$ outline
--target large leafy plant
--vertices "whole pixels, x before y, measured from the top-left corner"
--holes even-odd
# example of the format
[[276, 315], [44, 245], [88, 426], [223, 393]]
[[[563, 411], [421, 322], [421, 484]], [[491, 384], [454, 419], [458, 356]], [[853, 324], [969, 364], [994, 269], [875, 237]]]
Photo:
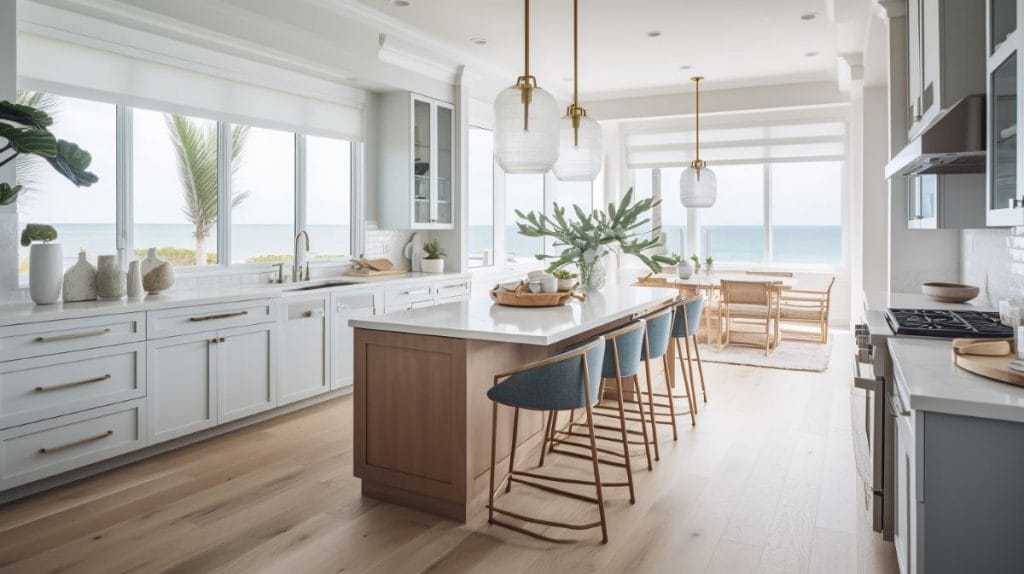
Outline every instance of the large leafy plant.
[[[53, 122], [49, 114], [33, 106], [3, 101], [0, 105], [0, 141], [4, 141], [0, 150], [0, 168], [18, 157], [32, 155], [41, 157], [49, 163], [51, 167], [78, 187], [87, 187], [98, 181], [98, 177], [87, 170], [93, 159], [90, 154], [75, 144], [55, 137], [49, 130]], [[0, 205], [7, 205], [15, 202], [22, 187], [4, 182], [0, 182]]]
[[647, 215], [658, 202], [650, 198], [633, 203], [633, 190], [631, 187], [617, 204], [609, 203], [606, 210], [598, 209], [586, 214], [577, 204], [572, 206], [575, 215], [574, 219], [566, 217], [567, 209], [555, 203], [552, 217], [543, 213], [514, 211], [521, 221], [517, 221], [518, 233], [530, 237], [553, 237], [553, 247], [562, 248], [559, 255], [536, 254], [538, 260], [553, 260], [547, 268], [551, 272], [573, 263], [582, 268], [593, 263], [597, 259], [606, 255], [616, 246], [621, 253], [633, 255], [639, 259], [653, 272], [660, 273], [662, 264], [673, 265], [673, 259], [662, 255], [647, 255], [647, 251], [662, 245], [663, 239], [657, 228], [648, 234], [639, 230], [651, 221]]

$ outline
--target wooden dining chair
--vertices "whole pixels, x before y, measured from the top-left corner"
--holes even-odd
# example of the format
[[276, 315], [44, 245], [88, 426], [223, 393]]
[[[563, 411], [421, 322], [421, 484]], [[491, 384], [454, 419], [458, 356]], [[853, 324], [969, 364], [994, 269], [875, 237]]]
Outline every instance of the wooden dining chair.
[[748, 270], [744, 272], [746, 275], [757, 276], [770, 277], [791, 278], [795, 275], [791, 272], [779, 271], [760, 271]]
[[782, 334], [788, 338], [807, 340], [822, 343], [828, 343], [831, 299], [831, 292], [836, 280], [833, 276], [825, 290], [802, 290], [790, 289], [781, 291], [780, 304], [781, 320], [783, 324], [794, 323], [800, 325], [811, 325], [817, 328], [816, 332], [784, 330]]
[[[731, 344], [763, 348], [767, 357], [777, 347], [779, 339], [779, 285], [771, 281], [735, 281], [722, 279], [721, 284], [721, 299], [718, 316], [718, 345], [719, 351]], [[734, 336], [738, 333], [763, 335], [763, 345], [759, 340], [752, 343], [740, 340], [734, 340]], [[763, 334], [759, 331], [734, 331], [737, 325], [763, 326]]]

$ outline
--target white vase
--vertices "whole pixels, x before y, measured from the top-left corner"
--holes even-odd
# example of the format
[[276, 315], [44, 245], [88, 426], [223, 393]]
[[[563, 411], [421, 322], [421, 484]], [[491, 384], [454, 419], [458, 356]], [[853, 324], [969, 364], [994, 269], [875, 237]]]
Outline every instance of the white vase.
[[140, 272], [143, 277], [150, 271], [154, 269], [165, 261], [157, 255], [157, 248], [149, 248], [146, 257], [140, 261]]
[[126, 287], [126, 276], [120, 269], [115, 255], [102, 255], [98, 257], [98, 262], [96, 279], [97, 289], [97, 294], [100, 299], [119, 299], [125, 295]]
[[431, 273], [442, 273], [444, 270], [444, 266], [445, 258], [432, 259], [424, 258], [420, 262], [421, 270], [422, 272]]
[[30, 249], [30, 297], [37, 304], [52, 304], [61, 299], [63, 260], [61, 244], [52, 243], [38, 243], [32, 245]]
[[576, 284], [577, 280], [576, 278], [569, 278], [567, 279], [557, 279], [557, 285], [558, 291], [571, 291]]
[[144, 292], [140, 261], [134, 260], [129, 263], [129, 268], [127, 274], [127, 296], [130, 298], [139, 298], [143, 296]]
[[681, 260], [677, 266], [677, 274], [680, 279], [689, 279], [692, 275], [694, 271], [693, 266], [689, 260]]
[[63, 282], [63, 302], [91, 301], [97, 299], [96, 286], [96, 268], [88, 261], [86, 251], [80, 251], [78, 255], [78, 261], [64, 273]]

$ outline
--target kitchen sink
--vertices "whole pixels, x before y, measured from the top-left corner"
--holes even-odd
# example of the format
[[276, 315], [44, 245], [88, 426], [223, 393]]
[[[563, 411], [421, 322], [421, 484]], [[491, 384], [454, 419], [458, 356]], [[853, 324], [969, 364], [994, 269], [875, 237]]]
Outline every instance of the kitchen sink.
[[352, 285], [356, 285], [356, 282], [346, 281], [333, 281], [331, 282], [321, 283], [310, 285], [306, 285], [298, 287], [293, 287], [285, 289], [285, 291], [293, 292], [300, 291], [307, 291], [330, 288]]

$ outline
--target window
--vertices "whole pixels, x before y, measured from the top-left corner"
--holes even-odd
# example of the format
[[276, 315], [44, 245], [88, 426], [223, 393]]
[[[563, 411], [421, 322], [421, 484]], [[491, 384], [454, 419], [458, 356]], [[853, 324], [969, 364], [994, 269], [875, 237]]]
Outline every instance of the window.
[[233, 139], [238, 142], [238, 165], [233, 166], [232, 184], [231, 239], [231, 263], [255, 263], [289, 261], [293, 259], [294, 246], [295, 164], [295, 137], [292, 133], [252, 127], [233, 127]]
[[495, 264], [494, 258], [495, 240], [494, 185], [493, 132], [480, 128], [470, 127], [468, 133], [468, 248], [469, 252], [468, 263], [469, 267], [487, 267]]
[[765, 257], [764, 186], [764, 165], [728, 165], [713, 168], [717, 178], [717, 199], [713, 207], [699, 210], [701, 228], [701, 259], [711, 256], [718, 263], [736, 262], [741, 263], [763, 262]]
[[543, 238], [526, 237], [518, 233], [516, 210], [526, 213], [532, 211], [543, 212], [545, 207], [544, 190], [544, 174], [505, 174], [506, 261], [510, 263], [536, 261], [535, 255], [544, 253], [544, 242]]
[[773, 261], [783, 263], [839, 265], [842, 257], [842, 164], [837, 161], [823, 162], [784, 163], [771, 165], [772, 211], [772, 229], [774, 245]]
[[201, 266], [217, 263], [218, 180], [217, 175], [217, 125], [215, 121], [137, 109], [132, 113], [133, 131], [133, 241], [135, 258], [144, 256], [147, 248], [157, 248], [160, 255], [176, 266]]
[[590, 213], [593, 208], [593, 183], [588, 181], [583, 182], [579, 181], [567, 182], [557, 181], [556, 186], [556, 194], [555, 203], [567, 209], [567, 216], [571, 219], [577, 219], [573, 205], [578, 205], [584, 213]]
[[662, 202], [659, 209], [660, 223], [665, 239], [665, 253], [677, 253], [687, 258], [693, 253], [693, 249], [688, 244], [687, 235], [687, 211], [679, 199], [679, 184], [682, 168], [668, 168], [660, 170], [660, 197]]
[[[23, 188], [17, 201], [18, 216], [20, 224], [37, 223], [52, 225], [58, 232], [58, 241], [62, 243], [65, 268], [75, 262], [78, 249], [84, 249], [94, 263], [98, 254], [116, 254], [116, 109], [114, 105], [33, 92], [20, 92], [16, 101], [43, 109], [53, 117], [52, 132], [59, 138], [74, 142], [92, 154], [93, 160], [90, 169], [100, 180], [89, 187], [78, 188], [54, 170], [40, 157], [22, 155], [17, 158], [18, 182]], [[19, 272], [27, 275], [29, 264], [29, 248], [22, 247], [19, 253]]]
[[305, 174], [306, 194], [305, 227], [311, 238], [312, 259], [342, 259], [351, 256], [351, 144], [347, 141], [320, 137], [306, 136]]

